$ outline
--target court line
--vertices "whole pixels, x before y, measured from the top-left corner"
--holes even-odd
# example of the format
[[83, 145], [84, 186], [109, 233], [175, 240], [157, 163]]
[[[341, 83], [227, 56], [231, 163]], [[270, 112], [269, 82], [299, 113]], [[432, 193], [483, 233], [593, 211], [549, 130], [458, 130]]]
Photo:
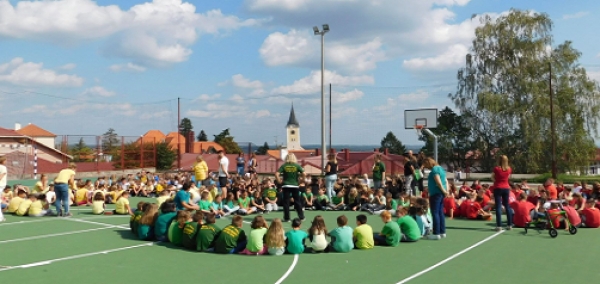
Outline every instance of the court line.
[[112, 227], [130, 230], [130, 228], [125, 226], [109, 224], [105, 223], [89, 221], [83, 219], [69, 218], [64, 218], [61, 220], [66, 220], [68, 221], [85, 223], [98, 225]]
[[29, 237], [20, 238], [16, 239], [4, 240], [0, 241], [0, 244], [16, 242], [23, 241], [33, 240], [51, 237], [52, 237], [77, 234], [91, 232], [93, 231], [109, 229], [114, 228], [122, 228], [119, 226], [113, 226], [100, 228], [96, 228], [83, 230], [66, 232], [60, 233], [41, 235]]
[[[81, 220], [100, 219], [105, 218], [126, 217], [131, 217], [128, 215], [98, 215], [100, 216], [80, 217], [82, 218], [74, 217], [74, 216], [70, 218], [61, 218], [53, 216], [37, 217], [30, 217], [33, 218], [40, 218], [40, 219], [11, 222], [6, 222], [0, 223], [0, 227], [3, 226], [15, 225], [20, 224], [30, 223], [43, 222], [59, 220], [76, 219]], [[29, 217], [25, 217], [23, 218], [27, 218]]]
[[294, 258], [292, 263], [284, 275], [275, 282], [275, 284], [281, 284], [291, 273], [294, 269], [298, 261], [300, 255], [296, 254], [295, 253]]
[[82, 258], [96, 255], [105, 254], [137, 248], [142, 247], [148, 246], [152, 246], [156, 243], [152, 242], [131, 246], [119, 248], [95, 252], [82, 254], [66, 257], [53, 259], [42, 261], [21, 265], [8, 267], [4, 268], [0, 268], [0, 272], [5, 271], [16, 269], [23, 269], [40, 266], [47, 265], [57, 262], [69, 260]]
[[502, 230], [464, 249], [458, 252], [428, 268], [410, 276], [404, 279], [397, 283], [398, 284], [403, 284], [408, 282], [431, 271], [440, 266], [448, 262], [453, 259], [458, 257], [463, 254], [479, 246], [486, 242], [491, 240], [496, 237], [505, 232], [506, 231]]

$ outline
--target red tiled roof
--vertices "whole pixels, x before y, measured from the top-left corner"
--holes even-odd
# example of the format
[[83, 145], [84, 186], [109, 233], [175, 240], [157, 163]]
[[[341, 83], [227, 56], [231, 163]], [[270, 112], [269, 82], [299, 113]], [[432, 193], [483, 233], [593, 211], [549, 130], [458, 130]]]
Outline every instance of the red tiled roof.
[[34, 124], [30, 124], [18, 130], [15, 131], [18, 133], [26, 136], [35, 137], [56, 137], [56, 135]]
[[15, 131], [15, 130], [3, 128], [0, 127], [0, 136], [5, 137], [22, 137], [25, 136], [21, 134]]

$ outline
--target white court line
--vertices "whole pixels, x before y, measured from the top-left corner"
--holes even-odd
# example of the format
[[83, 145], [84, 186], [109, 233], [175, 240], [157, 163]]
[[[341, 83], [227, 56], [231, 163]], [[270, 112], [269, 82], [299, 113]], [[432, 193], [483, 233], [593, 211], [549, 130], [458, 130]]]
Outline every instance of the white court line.
[[62, 220], [85, 223], [98, 225], [112, 227], [130, 230], [130, 228], [125, 226], [115, 225], [105, 223], [89, 221], [81, 219], [71, 218], [62, 218]]
[[114, 225], [116, 226], [111, 226], [107, 227], [90, 229], [75, 231], [51, 234], [41, 235], [29, 237], [7, 240], [0, 241], [0, 244], [31, 240], [40, 239], [51, 237], [52, 237], [77, 234], [90, 232], [100, 230], [102, 230], [114, 228], [122, 228], [119, 226]]
[[[21, 224], [28, 223], [45, 222], [49, 221], [58, 220], [58, 218], [53, 218], [49, 217], [47, 218], [34, 220], [24, 221], [10, 222], [4, 223], [0, 223], [0, 226], [5, 226]], [[36, 216], [35, 218], [37, 218]]]
[[440, 266], [461, 255], [473, 249], [494, 238], [503, 233], [504, 233], [504, 229], [490, 236], [483, 240], [478, 242], [471, 246], [466, 248], [451, 256], [422, 271], [415, 274], [398, 282], [397, 284], [401, 284], [406, 283]]
[[291, 273], [294, 269], [298, 261], [300, 255], [296, 254], [295, 253], [294, 258], [292, 263], [284, 275], [275, 282], [275, 284], [281, 284]]
[[94, 216], [77, 218], [73, 216], [74, 217], [66, 218], [61, 218], [53, 216], [37, 217], [22, 217], [25, 218], [38, 218], [40, 219], [11, 222], [6, 222], [0, 223], [0, 226], [5, 226], [21, 224], [30, 223], [43, 222], [59, 220], [70, 219], [86, 220], [97, 219], [107, 218], [126, 217], [131, 217], [128, 215], [100, 215], [98, 216]]
[[0, 268], [0, 272], [10, 270], [17, 269], [21, 268], [22, 269], [52, 264], [53, 263], [62, 261], [82, 258], [92, 256], [127, 250], [140, 247], [151, 246], [156, 243], [152, 242], [151, 243], [147, 243], [131, 246], [114, 249], [106, 250], [95, 252], [82, 254], [66, 257], [53, 259], [37, 262], [22, 265]]

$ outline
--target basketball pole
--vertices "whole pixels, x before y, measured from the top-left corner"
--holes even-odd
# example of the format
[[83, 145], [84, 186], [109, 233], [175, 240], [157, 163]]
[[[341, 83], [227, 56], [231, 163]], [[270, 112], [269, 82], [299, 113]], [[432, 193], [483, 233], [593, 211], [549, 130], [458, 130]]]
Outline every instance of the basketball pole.
[[422, 128], [422, 132], [423, 131], [428, 135], [433, 137], [434, 139], [434, 150], [433, 148], [434, 154], [434, 159], [437, 163], [438, 161], [438, 136], [436, 136], [433, 132], [426, 128]]

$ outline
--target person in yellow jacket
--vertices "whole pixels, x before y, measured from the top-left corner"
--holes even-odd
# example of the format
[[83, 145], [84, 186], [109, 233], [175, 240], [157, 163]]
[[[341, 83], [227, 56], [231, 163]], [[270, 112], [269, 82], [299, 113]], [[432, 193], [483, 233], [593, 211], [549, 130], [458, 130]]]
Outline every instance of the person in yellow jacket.
[[75, 163], [71, 163], [68, 168], [61, 170], [57, 176], [54, 181], [54, 186], [56, 197], [56, 201], [55, 203], [57, 216], [62, 217], [69, 217], [73, 215], [69, 212], [69, 208], [71, 201], [70, 199], [69, 188], [75, 188], [75, 183], [74, 183], [76, 167]]

